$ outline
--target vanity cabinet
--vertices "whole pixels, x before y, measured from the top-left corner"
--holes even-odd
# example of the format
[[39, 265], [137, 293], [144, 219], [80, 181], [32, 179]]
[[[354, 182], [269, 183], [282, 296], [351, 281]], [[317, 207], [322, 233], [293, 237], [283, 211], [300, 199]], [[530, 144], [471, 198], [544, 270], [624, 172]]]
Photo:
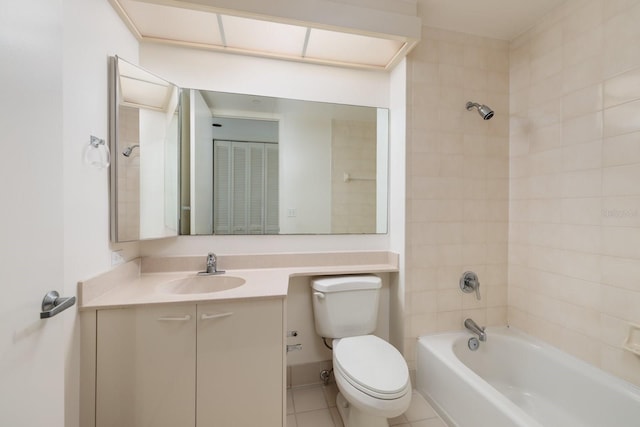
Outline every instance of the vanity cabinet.
[[252, 427], [257, 425], [278, 427], [283, 425], [285, 385], [284, 370], [284, 301], [280, 299], [242, 300], [200, 304], [152, 306], [101, 310], [97, 311], [96, 350], [96, 427], [164, 427], [187, 426], [207, 427], [214, 426]]
[[284, 332], [282, 300], [261, 300], [257, 301], [241, 301], [198, 305], [197, 388], [197, 426], [235, 426], [239, 427], [274, 426], [283, 426], [285, 381], [284, 368]]

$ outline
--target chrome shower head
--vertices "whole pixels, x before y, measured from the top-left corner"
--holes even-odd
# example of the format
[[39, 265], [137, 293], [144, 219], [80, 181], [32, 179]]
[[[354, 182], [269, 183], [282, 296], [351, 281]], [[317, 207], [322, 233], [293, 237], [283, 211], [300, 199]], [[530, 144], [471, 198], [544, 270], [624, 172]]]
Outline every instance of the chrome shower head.
[[129, 146], [121, 153], [126, 157], [127, 157], [131, 156], [133, 149], [137, 148], [140, 146], [138, 145], [131, 145], [133, 146]]
[[466, 107], [467, 110], [470, 110], [475, 107], [480, 115], [484, 120], [488, 120], [490, 119], [494, 116], [494, 112], [491, 108], [486, 105], [482, 104], [483, 105], [473, 102], [467, 102]]

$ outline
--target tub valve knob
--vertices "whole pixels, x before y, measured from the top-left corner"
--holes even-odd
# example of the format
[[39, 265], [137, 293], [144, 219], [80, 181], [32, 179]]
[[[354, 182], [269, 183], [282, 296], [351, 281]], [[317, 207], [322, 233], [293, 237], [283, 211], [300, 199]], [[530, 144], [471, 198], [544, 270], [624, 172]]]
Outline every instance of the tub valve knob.
[[476, 297], [479, 301], [481, 298], [479, 289], [480, 285], [479, 280], [477, 274], [471, 271], [466, 271], [461, 277], [459, 282], [461, 290], [466, 293], [470, 293], [475, 291]]

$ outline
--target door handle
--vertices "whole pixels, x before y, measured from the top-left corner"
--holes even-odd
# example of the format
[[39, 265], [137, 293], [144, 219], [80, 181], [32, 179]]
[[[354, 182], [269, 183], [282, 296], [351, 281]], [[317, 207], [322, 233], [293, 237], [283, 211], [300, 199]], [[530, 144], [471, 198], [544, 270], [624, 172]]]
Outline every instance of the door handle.
[[58, 291], [49, 291], [42, 300], [40, 318], [43, 319], [52, 317], [67, 309], [75, 304], [76, 300], [76, 296], [68, 297], [60, 297]]

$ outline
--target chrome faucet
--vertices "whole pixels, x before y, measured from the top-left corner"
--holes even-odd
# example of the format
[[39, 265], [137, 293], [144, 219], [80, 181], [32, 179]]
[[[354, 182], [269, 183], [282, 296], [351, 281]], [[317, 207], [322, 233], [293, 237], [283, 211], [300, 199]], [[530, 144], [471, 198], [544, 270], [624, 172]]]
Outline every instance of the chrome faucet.
[[217, 258], [215, 254], [216, 253], [211, 252], [207, 254], [206, 265], [206, 271], [200, 272], [199, 271], [198, 275], [211, 275], [222, 274], [226, 272], [223, 270], [218, 270], [217, 267]]
[[471, 318], [467, 318], [464, 322], [464, 324], [465, 328], [472, 332], [472, 333], [477, 334], [480, 341], [485, 342], [487, 337], [485, 331], [485, 327], [479, 327]]

